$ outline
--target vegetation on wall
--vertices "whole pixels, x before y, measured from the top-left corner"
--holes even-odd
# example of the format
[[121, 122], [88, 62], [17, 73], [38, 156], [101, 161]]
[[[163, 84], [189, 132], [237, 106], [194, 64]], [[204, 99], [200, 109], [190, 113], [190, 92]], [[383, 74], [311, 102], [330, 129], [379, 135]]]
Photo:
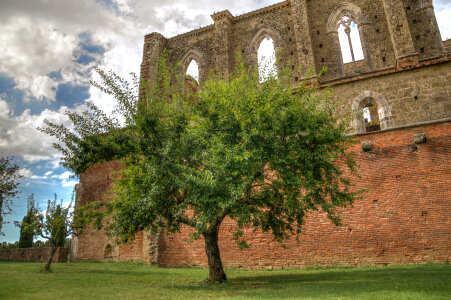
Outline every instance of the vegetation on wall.
[[[210, 79], [202, 83], [196, 95], [185, 92], [176, 67], [168, 67], [163, 56], [159, 64], [158, 76], [151, 82], [136, 80], [132, 86], [113, 73], [97, 70], [103, 82], [93, 84], [119, 101], [118, 115], [109, 117], [93, 105], [84, 113], [67, 112], [68, 117], [72, 120], [75, 132], [61, 125], [48, 122], [41, 130], [59, 139], [62, 143], [54, 146], [63, 153], [63, 165], [77, 174], [81, 174], [94, 164], [120, 159], [126, 167], [119, 175], [114, 188], [113, 201], [106, 203], [93, 203], [78, 212], [78, 220], [94, 221], [98, 228], [104, 226], [122, 242], [127, 242], [142, 230], [156, 231], [163, 227], [170, 232], [178, 232], [183, 224], [193, 228], [192, 239], [203, 237], [209, 266], [209, 282], [222, 282], [226, 280], [218, 245], [218, 233], [222, 222], [227, 216], [237, 221], [235, 237], [240, 247], [249, 247], [242, 236], [244, 227], [251, 226], [273, 233], [275, 239], [280, 241], [300, 233], [306, 211], [322, 209], [334, 224], [340, 225], [339, 208], [351, 204], [357, 195], [348, 176], [334, 162], [344, 156], [351, 175], [355, 170], [355, 162], [345, 153], [353, 141], [346, 136], [348, 123], [333, 114], [335, 109], [328, 96], [308, 84], [293, 88], [291, 70], [284, 69], [260, 82], [258, 72], [239, 63], [229, 79], [225, 79], [220, 72], [211, 75]], [[108, 209], [99, 210], [102, 205]]]

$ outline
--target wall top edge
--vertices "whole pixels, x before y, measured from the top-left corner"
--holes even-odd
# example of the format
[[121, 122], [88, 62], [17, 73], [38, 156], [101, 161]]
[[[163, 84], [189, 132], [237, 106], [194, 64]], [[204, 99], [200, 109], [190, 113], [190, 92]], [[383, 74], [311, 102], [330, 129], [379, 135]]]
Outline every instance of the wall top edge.
[[[290, 0], [287, 0], [282, 2], [271, 5], [263, 8], [236, 16], [232, 16], [231, 23], [233, 24], [244, 21], [251, 18], [278, 10], [286, 7], [292, 4]], [[189, 37], [198, 35], [214, 30], [215, 26], [214, 23], [206, 26], [187, 32], [176, 35], [167, 39], [170, 41], [178, 40]], [[158, 33], [149, 33], [144, 36], [152, 36]], [[218, 12], [211, 15], [213, 16], [224, 12]]]

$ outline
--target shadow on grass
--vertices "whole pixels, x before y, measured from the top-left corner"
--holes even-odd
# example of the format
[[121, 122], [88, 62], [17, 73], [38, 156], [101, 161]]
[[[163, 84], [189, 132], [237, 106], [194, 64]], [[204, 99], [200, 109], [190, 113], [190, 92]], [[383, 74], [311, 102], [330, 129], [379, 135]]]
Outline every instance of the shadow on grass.
[[393, 267], [366, 270], [358, 269], [344, 269], [297, 271], [282, 271], [284, 274], [276, 274], [280, 271], [275, 271], [275, 274], [263, 274], [259, 275], [249, 272], [250, 276], [245, 273], [236, 274], [230, 273], [228, 281], [224, 284], [196, 284], [188, 286], [184, 285], [172, 285], [168, 288], [193, 291], [202, 293], [217, 289], [223, 291], [229, 291], [234, 295], [245, 296], [251, 298], [256, 297], [271, 298], [271, 295], [278, 297], [297, 297], [301, 295], [312, 297], [325, 297], [335, 295], [339, 295], [357, 298], [363, 294], [374, 293], [392, 295], [400, 292], [416, 294], [431, 291], [436, 292], [439, 286], [444, 292], [437, 292], [444, 295], [451, 291], [451, 285], [448, 281], [451, 275], [451, 268], [431, 269], [427, 267], [417, 266], [415, 268]]
[[195, 268], [163, 268], [155, 266], [150, 266], [144, 263], [122, 262], [94, 262], [90, 261], [88, 262], [83, 262], [83, 265], [79, 265], [77, 262], [68, 264], [69, 267], [74, 267], [64, 271], [70, 273], [74, 271], [81, 274], [97, 275], [102, 276], [106, 275], [110, 276], [123, 276], [127, 277], [142, 276], [150, 276], [148, 277], [162, 275], [166, 278], [167, 277], [184, 276], [188, 271], [189, 273], [196, 272], [208, 274], [209, 273], [205, 269]]

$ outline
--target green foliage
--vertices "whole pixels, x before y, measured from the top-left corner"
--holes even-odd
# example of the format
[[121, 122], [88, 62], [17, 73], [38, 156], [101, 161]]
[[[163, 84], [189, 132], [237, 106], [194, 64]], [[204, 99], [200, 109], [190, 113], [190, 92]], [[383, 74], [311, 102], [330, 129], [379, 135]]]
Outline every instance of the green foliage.
[[63, 200], [57, 201], [57, 195], [55, 194], [53, 200], [48, 200], [47, 204], [47, 208], [45, 211], [41, 211], [38, 206], [33, 200], [31, 203], [31, 215], [30, 220], [27, 226], [22, 226], [27, 233], [32, 232], [33, 237], [38, 236], [45, 239], [49, 242], [51, 247], [60, 247], [64, 245], [65, 239], [73, 233], [73, 218], [72, 205], [73, 201], [66, 207], [63, 206]]
[[[40, 248], [52, 247], [52, 245], [50, 241], [48, 240], [38, 240], [34, 242], [33, 243], [33, 247]], [[71, 242], [71, 238], [66, 238], [63, 243], [60, 247], [65, 247], [69, 249], [70, 252]]]
[[33, 246], [33, 233], [25, 230], [25, 226], [31, 221], [31, 215], [27, 213], [24, 217], [22, 221], [22, 226], [20, 230], [20, 234], [18, 247], [21, 248], [28, 248]]
[[2, 226], [4, 223], [3, 219], [5, 215], [11, 213], [11, 208], [12, 200], [16, 197], [19, 192], [17, 188], [19, 184], [19, 180], [23, 177], [19, 172], [19, 166], [13, 163], [11, 158], [3, 156], [0, 151], [0, 236], [3, 235]]
[[12, 249], [19, 248], [18, 245], [18, 241], [17, 241], [13, 243], [5, 242], [0, 242], [0, 249]]
[[[48, 122], [43, 131], [58, 138], [63, 144], [57, 146], [63, 153], [63, 165], [79, 175], [95, 163], [121, 159], [126, 167], [119, 175], [114, 191], [114, 200], [108, 204], [92, 203], [90, 209], [80, 210], [80, 219], [95, 220], [97, 227], [107, 223], [107, 228], [123, 241], [129, 241], [138, 231], [150, 229], [155, 231], [164, 226], [170, 231], [178, 231], [182, 223], [196, 229], [192, 237], [196, 238], [208, 232], [217, 231], [226, 215], [237, 221], [237, 242], [242, 248], [248, 246], [239, 234], [242, 227], [251, 225], [273, 233], [277, 240], [288, 238], [290, 233], [300, 233], [306, 211], [322, 209], [334, 224], [341, 224], [337, 208], [351, 204], [356, 196], [349, 178], [335, 162], [343, 156], [353, 141], [346, 136], [348, 125], [341, 116], [334, 115], [335, 107], [330, 101], [330, 97], [306, 82], [295, 88], [292, 83], [293, 74], [287, 69], [280, 69], [277, 78], [270, 76], [260, 83], [258, 73], [240, 63], [228, 80], [220, 73], [212, 74], [197, 94], [190, 94], [184, 90], [176, 67], [167, 67], [165, 57], [161, 57], [158, 76], [153, 82], [135, 82], [134, 90], [116, 75], [97, 70], [103, 82], [95, 85], [119, 101], [119, 111], [125, 121], [123, 127], [119, 126], [117, 117], [108, 118], [92, 105], [91, 111], [82, 114], [68, 113], [76, 129], [73, 133], [59, 125]], [[345, 160], [352, 175], [355, 170], [354, 161], [349, 157]], [[107, 209], [99, 211], [100, 206], [107, 205]]]
[[[36, 248], [47, 248], [52, 247], [50, 241], [46, 240], [38, 240], [34, 241], [31, 247]], [[23, 247], [19, 247], [19, 242], [17, 241], [13, 243], [5, 242], [0, 242], [0, 249], [10, 249], [21, 248]], [[70, 253], [71, 243], [71, 238], [66, 238], [62, 246], [68, 248]]]
[[20, 234], [18, 246], [20, 248], [26, 248], [33, 247], [33, 231], [30, 227], [34, 217], [39, 213], [36, 208], [36, 207], [33, 194], [28, 195], [27, 206], [27, 213], [24, 217], [21, 224], [19, 225], [20, 229]]

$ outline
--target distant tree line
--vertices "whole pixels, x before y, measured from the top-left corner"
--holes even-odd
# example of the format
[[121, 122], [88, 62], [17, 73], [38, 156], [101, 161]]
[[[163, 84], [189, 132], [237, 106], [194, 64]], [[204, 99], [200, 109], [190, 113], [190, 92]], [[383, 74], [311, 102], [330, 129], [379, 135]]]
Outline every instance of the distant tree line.
[[[17, 242], [0, 242], [0, 249], [10, 249], [21, 248], [23, 247], [19, 247], [19, 241], [15, 241]], [[48, 241], [38, 240], [33, 242], [31, 247], [36, 248], [44, 248], [51, 247], [51, 243]], [[65, 238], [63, 245], [60, 247], [67, 247], [70, 253], [71, 243], [71, 238], [67, 238], [66, 240]]]

